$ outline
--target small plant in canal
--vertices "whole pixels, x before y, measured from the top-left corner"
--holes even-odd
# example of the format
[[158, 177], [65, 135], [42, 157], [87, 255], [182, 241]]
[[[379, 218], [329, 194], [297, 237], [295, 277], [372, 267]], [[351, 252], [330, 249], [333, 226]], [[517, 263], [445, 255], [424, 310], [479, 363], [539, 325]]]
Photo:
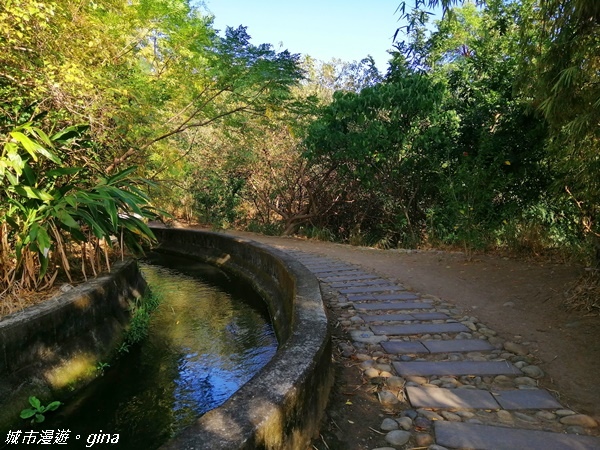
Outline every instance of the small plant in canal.
[[162, 298], [162, 293], [151, 292], [140, 299], [136, 299], [135, 303], [131, 305], [131, 319], [127, 333], [123, 342], [118, 349], [118, 353], [127, 353], [131, 345], [137, 344], [147, 337], [148, 333], [149, 324], [152, 312], [158, 308]]
[[129, 351], [130, 346], [127, 342], [123, 342], [119, 347], [117, 351], [118, 351], [119, 354], [128, 353]]
[[105, 373], [103, 372], [110, 367], [110, 364], [105, 362], [98, 362], [96, 366], [96, 369], [101, 375]]
[[21, 410], [20, 417], [24, 419], [31, 419], [31, 423], [42, 423], [45, 419], [45, 413], [56, 410], [62, 403], [59, 401], [54, 401], [50, 403], [46, 406], [43, 406], [38, 398], [34, 396], [29, 396], [29, 402], [32, 408], [28, 408]]

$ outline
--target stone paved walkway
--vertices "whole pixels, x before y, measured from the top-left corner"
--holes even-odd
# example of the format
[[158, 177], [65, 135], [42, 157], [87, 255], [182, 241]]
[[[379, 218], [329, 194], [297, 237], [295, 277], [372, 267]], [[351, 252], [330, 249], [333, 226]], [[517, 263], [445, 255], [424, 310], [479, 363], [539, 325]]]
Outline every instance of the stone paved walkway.
[[340, 345], [342, 353], [360, 359], [364, 377], [384, 380], [378, 396], [382, 406], [401, 405], [398, 417], [384, 419], [381, 425], [382, 434], [380, 450], [414, 448], [434, 450], [453, 449], [480, 449], [484, 450], [521, 449], [541, 450], [564, 449], [587, 450], [600, 449], [600, 439], [594, 419], [563, 407], [551, 393], [538, 387], [538, 381], [544, 374], [541, 369], [533, 364], [526, 348], [518, 343], [504, 341], [491, 329], [474, 317], [464, 316], [455, 306], [428, 295], [405, 291], [404, 287], [367, 272], [356, 266], [319, 255], [282, 248], [300, 261], [317, 276], [325, 289], [336, 294], [330, 306], [351, 337], [353, 343]]

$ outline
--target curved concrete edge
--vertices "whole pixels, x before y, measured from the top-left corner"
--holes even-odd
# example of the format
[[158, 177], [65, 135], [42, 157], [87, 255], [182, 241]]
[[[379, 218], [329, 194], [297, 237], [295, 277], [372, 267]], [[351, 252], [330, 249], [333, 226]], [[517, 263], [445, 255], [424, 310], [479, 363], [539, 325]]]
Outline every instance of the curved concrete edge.
[[317, 435], [333, 382], [331, 338], [318, 280], [301, 264], [291, 257], [273, 248], [249, 240], [206, 231], [158, 228], [152, 228], [159, 241], [159, 250], [191, 256], [217, 265], [241, 276], [251, 282], [267, 301], [280, 342], [279, 350], [270, 362], [223, 405], [207, 413], [173, 439], [162, 446], [161, 450], [208, 449], [307, 449], [313, 437]]
[[20, 411], [28, 406], [27, 397], [34, 395], [44, 402], [58, 400], [65, 395], [83, 387], [96, 377], [95, 368], [98, 362], [108, 360], [115, 349], [122, 341], [130, 316], [128, 300], [142, 296], [147, 287], [136, 261], [129, 260], [114, 264], [111, 271], [41, 303], [4, 317], [0, 322], [0, 430], [18, 421]]

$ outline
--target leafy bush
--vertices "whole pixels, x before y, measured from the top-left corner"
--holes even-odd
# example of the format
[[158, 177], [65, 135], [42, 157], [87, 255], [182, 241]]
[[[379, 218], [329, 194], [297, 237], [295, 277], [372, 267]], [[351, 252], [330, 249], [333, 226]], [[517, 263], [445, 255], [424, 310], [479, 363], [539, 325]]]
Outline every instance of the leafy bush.
[[140, 188], [144, 181], [133, 176], [135, 166], [110, 176], [96, 175], [90, 168], [72, 166], [67, 163], [69, 154], [86, 131], [86, 126], [72, 126], [50, 136], [30, 122], [15, 127], [2, 138], [3, 149], [0, 158], [0, 181], [4, 188], [0, 194], [0, 263], [2, 268], [1, 287], [3, 291], [17, 283], [24, 288], [39, 288], [53, 283], [60, 267], [70, 280], [72, 269], [71, 262], [78, 253], [84, 275], [88, 265], [95, 274], [104, 266], [110, 267], [108, 252], [112, 246], [140, 251], [142, 242], [150, 242], [154, 236], [143, 220], [154, 216], [148, 198]]
[[128, 327], [125, 338], [119, 349], [119, 353], [127, 352], [130, 346], [137, 344], [144, 340], [148, 335], [149, 329], [149, 325], [152, 313], [158, 308], [163, 298], [162, 293], [158, 292], [149, 292], [143, 297], [130, 304], [131, 320]]
[[21, 412], [20, 417], [24, 419], [31, 419], [31, 423], [40, 423], [45, 421], [45, 413], [56, 410], [62, 403], [58, 401], [54, 401], [45, 406], [43, 406], [41, 402], [38, 398], [34, 396], [30, 396], [29, 399], [30, 408], [23, 409]]
[[227, 228], [239, 220], [239, 213], [238, 208], [242, 201], [241, 192], [245, 185], [245, 180], [240, 177], [236, 177], [235, 174], [221, 173], [207, 168], [205, 171], [197, 175], [193, 188], [195, 210], [201, 222], [208, 223], [220, 228]]
[[333, 102], [322, 109], [320, 118], [310, 125], [306, 142], [306, 156], [314, 165], [319, 165], [335, 175], [335, 180], [327, 186], [338, 200], [327, 216], [319, 218], [318, 226], [335, 231], [342, 239], [357, 242], [357, 229], [367, 234], [370, 242], [381, 242], [383, 246], [415, 245], [420, 241], [426, 217], [426, 209], [439, 184], [438, 168], [448, 147], [452, 145], [458, 124], [455, 112], [443, 110], [443, 101], [447, 91], [444, 85], [427, 76], [410, 72], [400, 61], [393, 76], [387, 82], [364, 89], [358, 93], [335, 93]]

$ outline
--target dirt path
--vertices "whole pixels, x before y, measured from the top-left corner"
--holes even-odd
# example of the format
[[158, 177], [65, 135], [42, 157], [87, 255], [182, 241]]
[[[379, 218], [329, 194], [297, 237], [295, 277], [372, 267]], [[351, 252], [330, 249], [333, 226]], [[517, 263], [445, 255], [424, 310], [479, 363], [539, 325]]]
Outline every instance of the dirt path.
[[563, 306], [564, 293], [582, 273], [582, 268], [560, 264], [544, 264], [480, 255], [468, 262], [463, 254], [432, 251], [407, 252], [391, 250], [381, 250], [291, 238], [263, 236], [251, 233], [233, 232], [238, 235], [279, 247], [318, 253], [352, 263], [408, 286], [414, 291], [434, 295], [463, 309], [466, 315], [473, 315], [493, 329], [504, 339], [524, 343], [539, 360], [539, 365], [547, 374], [542, 383], [543, 387], [557, 392], [562, 403], [575, 410], [600, 420], [600, 318], [579, 312], [567, 312]]

